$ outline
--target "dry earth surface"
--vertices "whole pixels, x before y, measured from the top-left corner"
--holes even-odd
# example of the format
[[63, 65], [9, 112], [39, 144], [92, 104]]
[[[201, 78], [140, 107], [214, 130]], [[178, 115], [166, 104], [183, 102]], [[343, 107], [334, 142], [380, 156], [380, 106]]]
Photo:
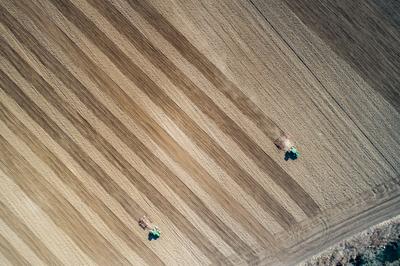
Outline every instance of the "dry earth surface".
[[400, 254], [400, 216], [396, 216], [396, 217], [371, 227], [364, 231], [340, 242], [336, 245], [317, 255], [312, 257], [310, 260], [300, 264], [301, 266], [324, 265], [330, 265], [334, 266], [339, 265], [350, 265], [355, 266], [359, 265], [378, 266], [382, 265], [393, 266], [400, 264], [398, 257]]
[[[298, 0], [168, 0], [0, 0], [0, 264], [135, 265], [293, 265], [360, 231], [400, 213], [400, 94], [400, 3], [395, 0]], [[287, 162], [272, 142], [284, 132], [291, 135], [301, 153], [300, 159]], [[145, 214], [163, 231], [159, 240], [149, 241], [137, 222]]]

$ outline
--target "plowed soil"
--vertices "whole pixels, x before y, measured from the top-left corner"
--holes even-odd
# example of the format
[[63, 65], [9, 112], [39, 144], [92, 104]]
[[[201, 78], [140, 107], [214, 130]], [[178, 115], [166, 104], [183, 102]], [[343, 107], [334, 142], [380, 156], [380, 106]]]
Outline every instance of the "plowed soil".
[[[0, 264], [135, 265], [293, 265], [360, 231], [400, 214], [400, 108], [399, 82], [400, 72], [400, 7], [396, 1], [365, 0], [345, 1], [226, 0], [216, 1], [169, 0], [47, 0], [25, 1], [1, 0], [0, 9]], [[296, 160], [284, 160], [285, 156], [272, 142], [286, 132], [302, 155]], [[161, 229], [161, 238], [151, 241], [137, 222], [144, 214]]]

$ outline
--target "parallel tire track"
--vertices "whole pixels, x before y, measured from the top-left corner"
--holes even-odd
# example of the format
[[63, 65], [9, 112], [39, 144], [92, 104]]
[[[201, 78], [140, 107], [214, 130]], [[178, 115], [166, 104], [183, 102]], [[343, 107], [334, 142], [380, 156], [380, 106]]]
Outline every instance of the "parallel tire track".
[[[207, 135], [207, 133], [191, 120], [189, 116], [182, 111], [174, 104], [170, 101], [165, 102], [168, 96], [160, 91], [154, 93], [146, 92], [171, 118], [174, 118], [175, 123], [185, 130], [185, 133], [196, 143], [199, 148], [203, 150], [215, 160], [221, 168], [225, 170], [234, 180], [234, 181], [250, 195], [268, 212], [286, 229], [295, 223], [294, 217], [286, 210], [255, 180], [243, 169], [238, 165], [230, 155], [226, 152], [214, 141]], [[130, 27], [129, 21], [110, 4], [104, 1], [99, 5], [91, 4], [117, 28], [122, 29], [128, 37], [136, 47], [147, 46], [151, 45], [137, 29]], [[129, 36], [141, 36], [141, 38], [133, 39]], [[171, 72], [176, 72], [178, 71], [175, 67]], [[157, 138], [158, 141], [166, 138]], [[136, 105], [133, 109], [139, 109]], [[156, 124], [153, 120], [152, 123], [145, 124]], [[126, 106], [132, 106], [132, 104], [127, 104]], [[171, 108], [167, 108], [164, 106], [171, 106]], [[146, 45], [143, 43], [149, 43]], [[156, 131], [162, 131], [160, 129]]]
[[[164, 180], [170, 187], [173, 190], [192, 206], [196, 211], [204, 214], [203, 218], [213, 228], [219, 229], [219, 235], [229, 243], [239, 252], [243, 252], [249, 248], [236, 234], [206, 208], [204, 204], [164, 165], [133, 135], [129, 140], [125, 137], [131, 133], [121, 123], [117, 123], [118, 119], [108, 112], [106, 108], [100, 103], [94, 100], [94, 96], [88, 97], [90, 94], [81, 83], [77, 80], [54, 58], [49, 53], [43, 54], [45, 48], [39, 49], [39, 44], [31, 45], [27, 44], [34, 52], [39, 53], [38, 58], [62, 80], [66, 84], [74, 84], [73, 86], [69, 86], [84, 103], [100, 118], [107, 124], [112, 125], [115, 132], [119, 136], [125, 141], [128, 146], [142, 154], [145, 162], [150, 164], [155, 171], [162, 175], [168, 174], [168, 178]], [[82, 135], [86, 136], [107, 158], [111, 162], [124, 174], [132, 179], [133, 184], [138, 185], [137, 176], [133, 177], [132, 173], [135, 173], [146, 186], [151, 186], [120, 154], [111, 146], [107, 140], [100, 136], [84, 118], [63, 107], [68, 105], [60, 100], [51, 87], [42, 78], [35, 74], [33, 69], [26, 69], [22, 72], [25, 68], [29, 67], [25, 64], [21, 64], [22, 59], [14, 52], [9, 48], [7, 57], [13, 58], [12, 62], [25, 78], [31, 82], [39, 91], [45, 97], [57, 107], [64, 114], [73, 122]], [[264, 239], [260, 236], [268, 237], [269, 233], [263, 229], [261, 225], [255, 224], [254, 219], [248, 218], [251, 215], [246, 214], [241, 217], [248, 220], [254, 230], [250, 233], [259, 232], [256, 236], [264, 243]], [[238, 205], [229, 208], [234, 217], [238, 215], [239, 210], [246, 211]], [[157, 188], [152, 187], [143, 192], [145, 194], [158, 194]], [[221, 193], [211, 186], [203, 181], [207, 186], [209, 191], [211, 189], [221, 196]], [[32, 38], [32, 36], [22, 35], [26, 37], [20, 40], [25, 43]], [[224, 206], [230, 206], [234, 200], [230, 198], [230, 201], [225, 201]], [[162, 198], [161, 194], [156, 197], [151, 197], [150, 200], [155, 201]], [[37, 76], [37, 81], [31, 78]], [[173, 213], [179, 213], [176, 209]], [[14, 20], [13, 24], [19, 23]], [[160, 206], [158, 202], [154, 205]], [[7, 43], [3, 45], [7, 48]], [[217, 199], [222, 197], [217, 195]], [[171, 208], [161, 208], [167, 210]], [[44, 58], [53, 58], [51, 60]]]
[[[84, 188], [84, 186], [72, 172], [50, 151], [46, 147], [42, 145], [40, 140], [35, 136], [4, 106], [0, 102], [0, 118], [7, 126], [10, 130], [20, 138], [56, 173], [61, 177], [65, 184], [66, 184], [87, 204], [101, 217], [104, 222], [134, 250], [139, 254], [151, 265], [162, 265], [161, 261], [155, 253], [140, 244], [140, 239], [132, 234], [124, 233], [130, 231], [110, 209], [94, 195], [89, 193]], [[10, 224], [9, 225], [17, 223], [23, 229], [24, 225], [18, 222], [18, 218], [12, 219], [12, 213], [8, 212], [0, 216], [7, 218]], [[42, 247], [40, 240], [36, 239], [31, 245], [33, 250], [36, 251], [40, 247], [39, 252], [41, 249], [46, 250], [46, 246]], [[43, 258], [51, 259], [50, 264], [62, 264], [51, 262], [58, 260], [47, 254]], [[0, 206], [0, 213], [6, 210], [4, 206]], [[26, 234], [27, 236], [33, 237], [31, 232]], [[17, 233], [21, 230], [19, 227], [16, 231]], [[129, 204], [124, 207], [129, 209]], [[25, 229], [22, 231], [26, 231], [30, 229]]]
[[[302, 209], [305, 213], [311, 217], [319, 212], [319, 207], [314, 201], [294, 179], [289, 175], [264, 152], [254, 141], [250, 139], [238, 125], [229, 117], [199, 88], [184, 74], [158, 49], [148, 42], [144, 35], [134, 28], [134, 25], [122, 22], [122, 15], [113, 16], [114, 19], [119, 18], [117, 29], [140, 51], [157, 67], [179, 88], [184, 92], [186, 96], [194, 102], [198, 108], [218, 125], [222, 131], [232, 138], [249, 158], [250, 158], [278, 184]], [[149, 4], [140, 3], [137, 1], [128, 1], [135, 10], [142, 14], [142, 16], [150, 22], [179, 52], [188, 57], [189, 62], [194, 63], [202, 73], [215, 73], [211, 75], [206, 75], [212, 83], [219, 79], [215, 77], [225, 77], [225, 76], [180, 33]], [[181, 121], [188, 121], [184, 118], [181, 118], [180, 125], [183, 131], [190, 136], [197, 135], [192, 139], [199, 143], [199, 147], [208, 147], [213, 150], [209, 153], [212, 155], [217, 155], [222, 153], [222, 149], [219, 149], [217, 144], [210, 139], [206, 134], [201, 135], [202, 131], [194, 122], [190, 121], [183, 126]], [[223, 83], [230, 85], [224, 88], [232, 88], [235, 92], [235, 96], [228, 97], [246, 114], [252, 111], [259, 110], [254, 106], [245, 105], [252, 102], [232, 83], [226, 77], [223, 82], [218, 82], [219, 85]], [[165, 108], [167, 98], [170, 105], [174, 107], [175, 111], [167, 110], [163, 110], [173, 119], [179, 112], [179, 108], [173, 105], [176, 105], [165, 93], [159, 91], [148, 96], [155, 100], [157, 96], [163, 99], [163, 103], [159, 105]], [[272, 121], [266, 122], [265, 115], [256, 114], [252, 114], [251, 118], [258, 118], [263, 120], [257, 121], [257, 125], [273, 124], [272, 129], [277, 127]], [[110, 7], [106, 10], [102, 10], [102, 14], [107, 17], [107, 13], [110, 12]], [[213, 71], [205, 71], [205, 67], [212, 68]], [[217, 156], [212, 156], [218, 161], [221, 157]], [[225, 94], [232, 91], [224, 90]], [[247, 108], [240, 108], [243, 104]], [[215, 85], [218, 89], [222, 86]], [[220, 72], [220, 76], [215, 74]], [[100, 9], [101, 5], [96, 7]]]
[[168, 41], [190, 62], [219, 90], [229, 99], [234, 103], [236, 107], [259, 127], [269, 138], [273, 138], [275, 130], [278, 129], [282, 134], [283, 132], [276, 123], [265, 115], [238, 87], [203, 54], [178, 30], [166, 19], [149, 3], [145, 1], [135, 0], [129, 0], [127, 1], [134, 10], [138, 12], [143, 17]]
[[[111, 195], [118, 195], [118, 202], [130, 202], [122, 205], [128, 206], [127, 211], [135, 213], [134, 217], [138, 218], [145, 212], [135, 211], [141, 209], [126, 193], [121, 190], [117, 184], [94, 162], [90, 158], [79, 146], [75, 144], [71, 138], [63, 131], [40, 110], [34, 102], [30, 99], [0, 70], [2, 83], [6, 82], [5, 84], [1, 84], [6, 93], [12, 98], [43, 128], [47, 131], [54, 131], [50, 135], [54, 136], [56, 141], [76, 159], [76, 161], [81, 162], [81, 166], [90, 173], [95, 173], [101, 183], [106, 190], [111, 188]], [[158, 196], [150, 198], [156, 206], [160, 206], [165, 211], [170, 210], [169, 215], [171, 219], [187, 236], [190, 239], [212, 260], [216, 260], [219, 256], [224, 257], [209, 241], [180, 214], [181, 213], [167, 201], [163, 200], [163, 196], [134, 169], [131, 166], [127, 172], [131, 182], [145, 195], [154, 194]], [[26, 71], [24, 76], [32, 82], [38, 90], [44, 90], [46, 96], [46, 86], [47, 92], [51, 91], [51, 87], [39, 76], [32, 71]], [[109, 155], [107, 159], [113, 159], [112, 153], [116, 151], [109, 146], [101, 149], [104, 153]], [[95, 141], [93, 145], [106, 145], [107, 141], [102, 139], [103, 142]], [[36, 76], [37, 80], [31, 79], [27, 75]], [[24, 68], [17, 67], [23, 74]], [[5, 42], [1, 46], [6, 47]]]
[[[55, 193], [53, 187], [48, 182], [41, 178], [39, 173], [5, 140], [3, 136], [0, 136], [0, 156], [2, 159], [0, 162], [0, 167], [8, 176], [13, 177], [13, 181], [35, 202], [40, 206], [63, 231], [94, 261], [99, 264], [112, 263], [128, 263], [128, 261], [96, 231], [88, 221], [84, 219], [80, 213], [65, 199]], [[80, 228], [80, 233], [76, 232], [75, 228]], [[0, 80], [4, 80], [3, 75]], [[91, 237], [81, 237], [86, 235]]]
[[[134, 25], [130, 24], [128, 29], [134, 32], [126, 32], [127, 28], [120, 25], [117, 29], [140, 51], [174, 83], [179, 88], [206, 114], [219, 126], [221, 130], [232, 138], [249, 158], [250, 158], [278, 184], [302, 209], [308, 216], [313, 216], [319, 212], [319, 207], [306, 191], [289, 175], [276, 163], [230, 118], [203, 92], [186, 76], [157, 48], [150, 44], [146, 38], [137, 30], [133, 29]], [[61, 1], [55, 0], [52, 1], [62, 14], [68, 18], [77, 27], [104, 52], [117, 67], [123, 73], [139, 87], [169, 115], [171, 119], [175, 121], [177, 117], [189, 124], [191, 132], [199, 129], [193, 121], [185, 116], [175, 102], [160, 88], [136, 65], [100, 30], [77, 8], [73, 4], [68, 1]], [[188, 128], [186, 127], [181, 129], [187, 134]], [[217, 145], [209, 145], [211, 148]], [[192, 140], [196, 141], [196, 137]]]
[[[385, 177], [389, 165], [368, 158], [367, 151], [361, 157], [369, 160], [347, 160], [343, 155], [353, 156], [352, 147], [366, 147], [368, 139], [358, 137], [356, 124], [344, 120], [337, 108], [339, 92], [328, 97], [322, 87], [314, 84], [315, 80], [329, 82], [332, 90], [338, 84], [359, 88], [358, 79], [350, 69], [345, 81], [338, 82], [331, 77], [310, 73], [281, 40], [282, 34], [294, 34], [290, 27], [270, 27], [260, 13], [239, 0], [204, 1], [200, 6], [194, 1], [122, 0], [3, 0], [0, 7], [0, 264], [28, 264], [166, 265], [291, 264], [362, 227], [398, 212], [398, 176]], [[259, 96], [256, 91], [234, 84], [239, 79], [247, 87], [267, 81], [271, 98], [262, 98], [273, 108], [286, 104], [297, 103], [307, 111], [298, 116], [298, 106], [283, 109], [282, 123], [297, 124], [302, 145], [302, 158], [294, 162], [278, 162], [264, 141], [274, 140], [283, 130], [252, 99]], [[366, 98], [360, 101], [369, 113], [361, 122], [380, 127], [366, 117], [386, 117], [395, 126], [396, 114], [385, 114], [384, 102], [371, 102]], [[162, 230], [160, 239], [151, 242], [136, 221], [145, 214]], [[285, 5], [285, 0], [263, 2], [274, 19]], [[308, 42], [303, 37], [294, 43], [302, 49], [321, 52], [317, 39]], [[226, 64], [235, 75], [234, 80], [214, 63], [221, 50], [226, 56]], [[287, 14], [276, 21], [309, 32], [308, 25], [292, 24], [296, 14]], [[377, 140], [384, 147], [392, 148], [396, 136], [394, 127], [385, 129], [393, 139]], [[209, 41], [215, 39], [206, 51], [191, 40]], [[337, 70], [340, 62], [329, 56], [329, 69]], [[347, 106], [356, 115], [362, 112], [357, 104]], [[179, 23], [189, 21], [188, 27], [181, 28]], [[320, 53], [314, 66], [321, 66]], [[356, 90], [353, 95], [363, 98]]]
[[[0, 216], [5, 223], [26, 243], [29, 247], [42, 261], [51, 265], [62, 265], [61, 261], [48, 249], [39, 238], [37, 238], [33, 232], [1, 202], [0, 203]], [[3, 110], [3, 106], [0, 106], [1, 115]], [[0, 120], [4, 121], [2, 116], [0, 116]]]

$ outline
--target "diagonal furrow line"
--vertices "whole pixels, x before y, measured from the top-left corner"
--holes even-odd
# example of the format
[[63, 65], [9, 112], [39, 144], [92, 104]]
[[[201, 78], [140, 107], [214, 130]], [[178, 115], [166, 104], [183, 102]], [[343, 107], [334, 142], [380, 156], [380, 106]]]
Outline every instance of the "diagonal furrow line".
[[[243, 241], [212, 212], [208, 209], [203, 201], [196, 195], [134, 135], [104, 106], [66, 69], [55, 58], [49, 62], [42, 62], [46, 65], [66, 84], [73, 84], [73, 86], [69, 86], [79, 99], [103, 121], [106, 125], [110, 125], [116, 135], [129, 147], [136, 152], [139, 156], [150, 169], [160, 176], [167, 177], [162, 180], [176, 193], [197, 213], [202, 213], [203, 220], [212, 228], [235, 250], [239, 253], [251, 249]], [[253, 227], [254, 234], [257, 235], [262, 243], [266, 242], [265, 238], [272, 242], [272, 238], [266, 230], [252, 218], [250, 214], [242, 207], [238, 204], [234, 204], [235, 200], [227, 195], [228, 199], [222, 194], [217, 183], [205, 180], [203, 179], [211, 177], [204, 176], [198, 180], [206, 191], [212, 191], [217, 199], [221, 198], [225, 199], [221, 203], [223, 207], [228, 206], [228, 209], [233, 217], [239, 216], [239, 221], [243, 222], [243, 217], [247, 218], [249, 222], [249, 229]], [[70, 121], [75, 121], [75, 125], [83, 125], [77, 129], [84, 135], [90, 137], [103, 153], [108, 154], [108, 159], [118, 168], [128, 176], [129, 172], [132, 167], [105, 139], [98, 135], [89, 123], [82, 117], [73, 117], [69, 116]], [[74, 51], [79, 52], [77, 61], [85, 64], [83, 70], [88, 73], [89, 77], [104, 90], [109, 94], [114, 94], [122, 91], [105, 73], [94, 64], [74, 45], [68, 48], [75, 47]], [[125, 94], [121, 94], [118, 102], [122, 106], [127, 106], [133, 104], [130, 113], [134, 110], [136, 112], [131, 116], [137, 119], [146, 116], [139, 106], [132, 102], [124, 104], [129, 97]], [[48, 92], [43, 92], [43, 96], [53, 95], [56, 97], [54, 93]], [[54, 102], [63, 101], [52, 97], [49, 101]], [[71, 40], [66, 39], [64, 43], [74, 44]], [[43, 53], [44, 49], [37, 49], [36, 53]], [[48, 54], [44, 56], [37, 56], [41, 59], [52, 55]], [[150, 124], [156, 125], [155, 121], [150, 121]], [[63, 110], [62, 113], [67, 113], [67, 110]], [[67, 37], [63, 35], [58, 35], [59, 39], [62, 36]], [[163, 135], [159, 138], [166, 138]], [[82, 60], [86, 58], [88, 61]], [[158, 134], [156, 130], [154, 134]]]
[[[69, 152], [74, 159], [81, 162], [82, 167], [89, 173], [95, 173], [96, 180], [113, 196], [126, 208], [126, 211], [137, 218], [143, 215], [144, 212], [139, 213], [142, 208], [119, 187], [112, 178], [105, 173], [96, 163], [92, 161], [88, 155], [64, 132], [30, 99], [10, 80], [6, 84], [2, 85], [4, 91], [19, 104], [32, 118], [36, 122], [50, 134], [65, 150]], [[127, 176], [130, 182], [144, 194], [154, 196], [149, 198], [154, 204], [164, 211], [169, 211], [168, 216], [174, 223], [177, 227], [181, 229], [194, 244], [198, 246], [211, 261], [220, 259], [225, 257], [204, 236], [200, 234], [174, 206], [169, 202], [164, 200], [161, 194], [134, 169], [130, 166]], [[43, 96], [54, 97], [51, 91], [54, 90], [42, 78], [35, 73], [33, 69], [27, 69], [21, 68], [20, 62], [14, 58], [14, 65], [20, 72]], [[108, 159], [113, 160], [113, 154], [114, 150], [105, 139], [103, 144], [99, 141], [90, 129], [80, 127], [82, 133], [97, 147], [100, 145], [108, 145], [109, 151], [101, 150]], [[1, 76], [0, 80], [5, 83], [8, 79], [1, 70], [0, 72]], [[58, 103], [54, 98], [49, 102]], [[2, 43], [2, 47], [6, 47], [6, 43]], [[81, 124], [83, 120], [77, 121]], [[28, 67], [26, 65], [21, 67]]]
[[[0, 120], [4, 122], [10, 130], [26, 143], [50, 168], [62, 178], [63, 182], [67, 185], [89, 206], [98, 214], [107, 225], [110, 228], [134, 250], [137, 254], [141, 254], [143, 259], [150, 265], [161, 265], [163, 264], [158, 256], [149, 249], [140, 244], [141, 240], [133, 235], [124, 233], [130, 231], [114, 213], [96, 196], [87, 192], [84, 188], [85, 187], [71, 171], [66, 167], [64, 163], [42, 144], [41, 141], [26, 128], [10, 111], [7, 111], [6, 107], [0, 102]], [[34, 247], [41, 243], [36, 241], [35, 241]], [[0, 214], [2, 210], [0, 207]]]
[[135, 0], [127, 0], [131, 7], [135, 10], [144, 18], [167, 40], [179, 51], [181, 55], [196, 67], [213, 85], [229, 99], [233, 102], [236, 107], [251, 120], [265, 133], [267, 137], [272, 138], [274, 130], [278, 129], [282, 134], [283, 132], [276, 123], [265, 115], [256, 104], [255, 104], [229, 79], [203, 54], [180, 32], [152, 6], [147, 1]]
[[[7, 141], [1, 134], [0, 137], [0, 167], [21, 189], [27, 195], [45, 212], [49, 215], [55, 224], [61, 229], [76, 243], [79, 248], [98, 264], [103, 264], [107, 262], [117, 264], [128, 263], [125, 257], [120, 254], [93, 226], [68, 200], [59, 195], [59, 193], [55, 192], [53, 186], [35, 170], [27, 160], [13, 147]], [[14, 88], [3, 74], [0, 70], [0, 86], [8, 85], [10, 89]], [[82, 237], [84, 235], [91, 237]], [[79, 232], [76, 231], [79, 227]]]
[[[273, 239], [268, 231], [253, 218], [246, 209], [239, 204], [227, 193], [220, 186], [207, 172], [202, 166], [198, 163], [183, 149], [160, 127], [155, 122], [151, 123], [145, 123], [138, 121], [147, 131], [154, 127], [150, 132], [150, 135], [156, 143], [160, 144], [164, 149], [174, 160], [178, 156], [185, 159], [177, 162], [181, 164], [184, 162], [183, 168], [190, 169], [190, 173], [197, 177], [196, 181], [203, 187], [205, 191], [210, 192], [214, 195], [214, 199], [218, 200], [227, 210], [232, 217], [236, 217], [248, 231], [262, 243], [267, 243]], [[113, 42], [90, 21], [85, 16], [82, 12], [71, 4], [64, 10], [67, 1], [57, 5], [61, 12], [72, 20], [72, 13], [75, 18], [79, 17], [80, 22], [75, 25], [95, 43], [100, 46], [101, 50], [116, 63], [122, 60], [121, 58], [128, 60], [125, 54], [113, 44]], [[132, 63], [123, 68], [130, 73], [129, 78], [135, 82], [140, 87], [150, 88], [157, 87], [155, 83], [145, 75], [143, 71]], [[129, 130], [121, 123], [117, 123], [118, 119], [115, 118], [104, 123], [108, 124], [112, 124], [116, 134], [126, 135]], [[98, 104], [93, 104], [93, 99], [89, 98], [85, 100], [85, 95], [78, 96], [83, 100], [88, 107], [99, 112], [103, 112], [108, 111], [103, 108], [97, 108]], [[135, 150], [142, 146], [144, 150], [148, 150], [140, 142], [132, 143], [136, 139], [133, 135], [131, 139], [124, 138], [128, 146]], [[153, 168], [158, 172], [160, 167], [167, 168], [153, 155], [146, 153], [144, 161], [152, 163], [150, 159], [156, 160], [158, 165]], [[142, 109], [131, 106], [128, 112], [132, 114], [133, 118], [139, 115], [144, 116], [144, 113], [137, 113]], [[104, 89], [104, 81], [99, 82], [99, 76], [91, 72], [91, 78], [96, 77], [95, 81], [100, 87]], [[128, 97], [123, 95], [118, 99], [125, 102]], [[115, 99], [115, 93], [120, 91], [120, 89], [112, 91]], [[168, 143], [159, 141], [168, 139]], [[107, 116], [103, 115], [98, 118], [106, 118]], [[65, 12], [71, 13], [68, 16]], [[89, 70], [85, 66], [85, 71]], [[113, 85], [112, 82], [107, 85]], [[74, 86], [70, 89], [76, 89]], [[102, 80], [108, 75], [105, 75]], [[172, 189], [175, 189], [173, 184]], [[121, 107], [127, 106], [128, 104]]]
[[[319, 211], [319, 207], [307, 192], [252, 140], [244, 132], [233, 120], [229, 117], [199, 88], [186, 76], [158, 49], [152, 45], [138, 29], [133, 25], [129, 23], [118, 24], [116, 29], [128, 39], [135, 47], [139, 51], [144, 55], [170, 79], [174, 85], [181, 89], [189, 99], [196, 103], [197, 107], [219, 126], [221, 130], [232, 138], [238, 145], [246, 155], [250, 158], [280, 186], [302, 209], [309, 216], [315, 216]], [[74, 23], [83, 32], [102, 50], [119, 69], [123, 73], [136, 84], [140, 88], [168, 114], [172, 120], [181, 119], [180, 127], [189, 137], [197, 132], [198, 126], [189, 118], [184, 117], [180, 109], [176, 104], [166, 93], [147, 77], [145, 73], [138, 67], [116, 46], [112, 42], [104, 33], [97, 29], [93, 22], [89, 21], [85, 18], [83, 13], [68, 1], [53, 0], [58, 9], [73, 22], [78, 16], [80, 23]], [[108, 13], [118, 12], [108, 5], [105, 10], [101, 10], [102, 4], [93, 3], [101, 12], [106, 18]], [[122, 15], [114, 15], [113, 18], [123, 19]], [[209, 144], [206, 146], [212, 148], [218, 145]], [[197, 145], [201, 148], [206, 145], [200, 143]], [[200, 141], [196, 138], [192, 138], [196, 143]], [[82, 25], [84, 20], [86, 25]], [[113, 50], [112, 54], [108, 51]]]
[[[171, 150], [171, 147], [175, 147], [173, 154], [183, 154], [184, 159], [190, 156], [148, 115], [142, 109], [139, 105], [135, 102], [113, 81], [108, 77], [106, 73], [95, 64], [91, 60], [88, 56], [79, 49], [76, 44], [50, 21], [46, 21], [46, 25], [50, 26], [48, 31], [64, 50], [73, 58], [74, 62], [82, 68], [95, 83], [121, 106], [121, 108], [135, 118], [140, 117], [136, 121], [141, 124], [153, 139], [157, 143], [166, 150]], [[274, 219], [286, 229], [296, 222], [294, 217], [284, 208], [254, 179], [234, 161], [235, 160], [216, 143], [195, 123], [195, 128], [189, 132], [198, 145], [200, 147], [217, 162], [219, 166], [223, 169], [234, 179], [236, 183], [257, 201], [262, 208], [272, 215]], [[185, 121], [191, 119], [182, 112], [183, 119], [176, 122], [183, 126]], [[38, 19], [33, 18], [35, 22], [41, 23]], [[164, 143], [168, 141], [168, 146]]]

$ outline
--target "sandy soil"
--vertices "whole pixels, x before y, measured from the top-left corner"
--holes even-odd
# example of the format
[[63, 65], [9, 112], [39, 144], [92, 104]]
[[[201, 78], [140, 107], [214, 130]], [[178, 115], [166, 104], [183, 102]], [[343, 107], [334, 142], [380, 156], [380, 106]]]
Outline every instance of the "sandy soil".
[[[365, 13], [353, 19], [346, 6], [313, 1], [291, 5], [290, 1], [135, 0], [52, 0], [22, 1], [3, 0], [0, 5], [0, 264], [103, 265], [294, 265], [371, 226], [400, 214], [400, 161], [396, 148], [400, 143], [400, 116], [396, 96], [398, 65], [391, 56], [399, 54], [400, 45], [385, 43], [399, 41], [395, 26], [386, 6], [371, 0], [357, 4]], [[285, 161], [283, 152], [278, 150], [272, 142], [284, 132], [288, 132], [301, 154], [298, 160]], [[137, 222], [145, 214], [163, 231], [159, 240], [149, 241]], [[369, 33], [364, 30], [357, 33], [356, 28], [368, 29], [366, 22], [383, 31], [365, 49], [371, 53], [378, 49], [382, 53], [355, 57], [351, 53], [363, 51]], [[335, 19], [330, 12], [342, 14], [332, 27], [324, 31], [314, 25], [326, 16]], [[371, 72], [381, 80], [386, 77], [384, 86], [367, 77]], [[373, 68], [363, 68], [362, 64], [377, 63]], [[315, 11], [309, 19], [304, 14], [311, 9]]]

